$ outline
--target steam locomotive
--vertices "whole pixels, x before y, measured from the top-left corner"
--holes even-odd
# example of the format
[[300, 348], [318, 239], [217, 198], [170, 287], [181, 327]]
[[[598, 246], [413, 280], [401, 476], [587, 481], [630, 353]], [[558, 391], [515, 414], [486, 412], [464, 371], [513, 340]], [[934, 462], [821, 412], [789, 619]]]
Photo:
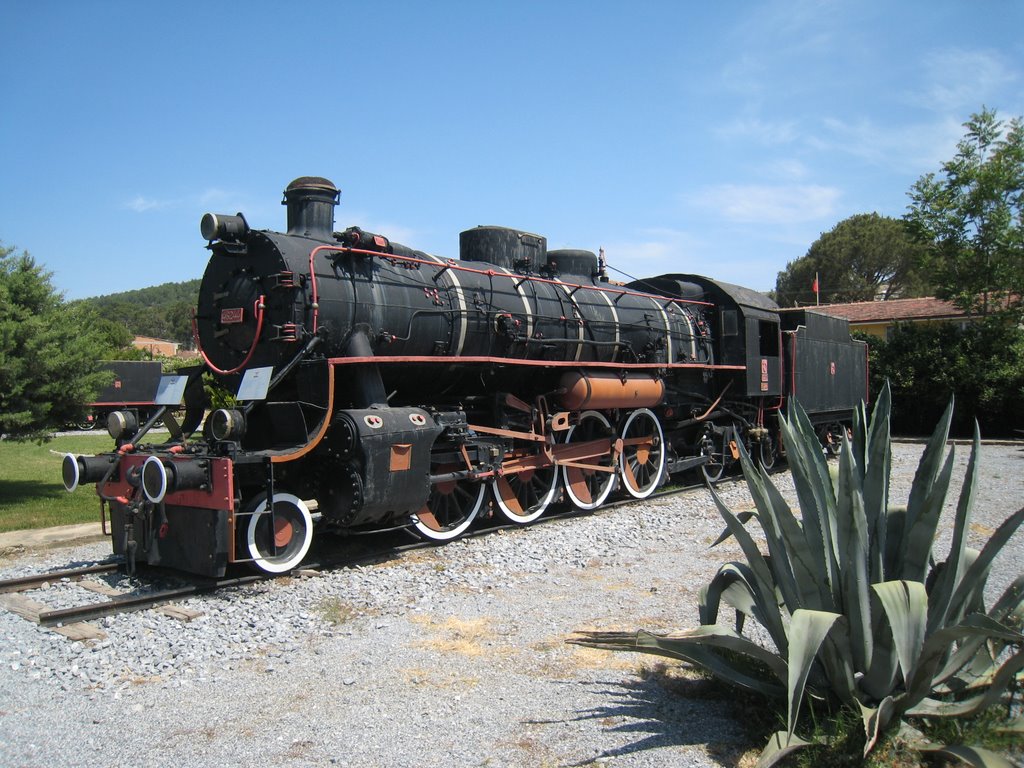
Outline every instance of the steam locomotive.
[[[271, 574], [293, 570], [307, 555], [316, 526], [351, 533], [403, 528], [436, 543], [456, 539], [480, 517], [496, 515], [515, 524], [530, 524], [561, 499], [583, 510], [598, 508], [615, 489], [642, 500], [673, 474], [694, 469], [715, 482], [738, 458], [741, 445], [768, 468], [782, 451], [773, 415], [797, 394], [828, 445], [834, 446], [854, 407], [867, 396], [866, 346], [851, 339], [845, 321], [803, 310], [782, 310], [760, 293], [697, 275], [669, 274], [624, 284], [609, 280], [603, 257], [581, 250], [549, 250], [543, 236], [502, 227], [482, 226], [460, 233], [460, 259], [436, 257], [355, 227], [333, 231], [339, 189], [322, 177], [301, 177], [284, 191], [288, 231], [253, 230], [243, 215], [205, 214], [200, 229], [211, 255], [201, 283], [194, 329], [204, 364], [160, 381], [159, 412], [145, 424], [120, 411], [107, 420], [117, 450], [97, 456], [66, 456], [61, 469], [67, 490], [93, 483], [110, 516], [114, 552], [127, 559], [212, 576], [222, 576], [229, 564], [247, 562]], [[143, 441], [153, 421], [185, 400], [183, 423], [170, 419], [171, 439], [161, 445]], [[234, 396], [233, 405], [213, 411], [199, 430], [206, 409], [204, 375]]]

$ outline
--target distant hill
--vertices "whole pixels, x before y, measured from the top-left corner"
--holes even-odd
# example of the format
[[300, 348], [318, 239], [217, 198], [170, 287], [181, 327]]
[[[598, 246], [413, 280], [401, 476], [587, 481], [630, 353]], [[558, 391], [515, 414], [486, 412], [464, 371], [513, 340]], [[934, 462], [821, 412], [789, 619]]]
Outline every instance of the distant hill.
[[183, 282], [171, 282], [151, 287], [88, 298], [82, 301], [94, 307], [105, 306], [122, 302], [150, 306], [160, 306], [170, 304], [179, 301], [189, 302], [194, 306], [197, 300], [201, 280], [197, 279]]
[[124, 327], [132, 334], [176, 341], [188, 346], [192, 343], [191, 315], [197, 303], [200, 279], [190, 281], [165, 283], [157, 286], [84, 299], [77, 302], [91, 308], [101, 317]]

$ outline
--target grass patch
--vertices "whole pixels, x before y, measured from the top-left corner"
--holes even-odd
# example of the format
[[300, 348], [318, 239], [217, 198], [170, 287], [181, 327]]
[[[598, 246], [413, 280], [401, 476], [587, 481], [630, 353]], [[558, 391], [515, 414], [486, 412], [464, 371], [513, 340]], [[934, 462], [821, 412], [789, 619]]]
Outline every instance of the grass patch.
[[[865, 760], [862, 755], [865, 738], [860, 715], [847, 707], [833, 713], [812, 711], [797, 728], [829, 741], [827, 746], [813, 746], [792, 755], [784, 765], [794, 768], [815, 768], [822, 765], [857, 768], [917, 768], [934, 765], [944, 766], [961, 765], [955, 761], [948, 762], [939, 758], [928, 760], [896, 736], [895, 729], [890, 729]], [[944, 718], [905, 718], [908, 724], [922, 733], [929, 740], [937, 744], [980, 746], [1017, 760], [1022, 756], [1018, 737], [1000, 730], [1007, 722], [1007, 711], [1005, 706], [996, 705], [972, 717]]]
[[65, 491], [61, 478], [61, 464], [64, 453], [91, 454], [113, 450], [113, 441], [106, 433], [58, 437], [41, 445], [35, 443], [0, 440], [0, 518], [0, 532], [99, 521], [99, 502], [92, 486], [81, 488], [71, 495]]
[[336, 626], [342, 626], [365, 616], [371, 615], [372, 612], [364, 608], [360, 608], [351, 603], [336, 597], [323, 599], [317, 606], [317, 611], [322, 618], [329, 623]]

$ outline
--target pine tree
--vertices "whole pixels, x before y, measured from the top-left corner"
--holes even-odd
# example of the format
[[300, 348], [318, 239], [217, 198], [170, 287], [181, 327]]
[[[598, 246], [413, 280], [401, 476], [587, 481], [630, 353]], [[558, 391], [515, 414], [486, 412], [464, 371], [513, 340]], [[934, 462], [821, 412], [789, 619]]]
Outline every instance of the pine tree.
[[110, 374], [98, 371], [98, 362], [111, 352], [109, 329], [104, 329], [93, 313], [84, 308], [68, 306], [52, 284], [51, 274], [38, 265], [27, 252], [14, 253], [15, 248], [0, 246], [0, 435], [10, 438], [43, 439], [53, 430], [80, 419], [84, 412], [84, 406], [106, 382]]

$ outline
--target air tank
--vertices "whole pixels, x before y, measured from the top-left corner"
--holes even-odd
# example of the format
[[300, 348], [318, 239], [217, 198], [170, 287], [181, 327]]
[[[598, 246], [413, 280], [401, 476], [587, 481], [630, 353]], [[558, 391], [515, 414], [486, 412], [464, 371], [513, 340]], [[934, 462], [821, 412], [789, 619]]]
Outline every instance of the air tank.
[[561, 379], [559, 401], [562, 407], [568, 410], [596, 409], [600, 410], [614, 408], [631, 409], [656, 406], [663, 400], [665, 393], [665, 385], [662, 379], [646, 374], [621, 375], [617, 373], [603, 372], [587, 372], [575, 371], [563, 375]]

